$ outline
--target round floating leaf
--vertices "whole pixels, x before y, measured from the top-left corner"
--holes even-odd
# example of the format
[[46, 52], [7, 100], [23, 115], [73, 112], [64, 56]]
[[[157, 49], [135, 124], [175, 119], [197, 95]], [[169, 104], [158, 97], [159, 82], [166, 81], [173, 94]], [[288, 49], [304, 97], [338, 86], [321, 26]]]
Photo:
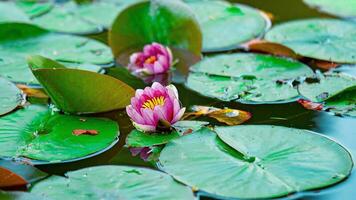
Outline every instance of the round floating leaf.
[[266, 125], [262, 126], [251, 125], [251, 126], [217, 127], [216, 131], [219, 137], [212, 131], [208, 129], [202, 129], [190, 135], [174, 140], [163, 149], [160, 155], [161, 168], [181, 182], [209, 193], [230, 198], [269, 198], [280, 197], [291, 193], [322, 188], [339, 182], [347, 177], [351, 172], [353, 164], [350, 154], [342, 146], [331, 140], [318, 134], [304, 130]]
[[48, 13], [35, 18], [31, 21], [35, 24], [46, 29], [58, 32], [72, 33], [83, 34], [98, 33], [102, 31], [101, 27], [95, 24], [93, 24], [80, 18], [79, 18], [73, 14], [64, 6], [56, 6]]
[[341, 74], [330, 74], [323, 77], [322, 77], [316, 81], [317, 82], [311, 83], [305, 82], [298, 87], [300, 94], [306, 98], [314, 102], [320, 102], [324, 101], [341, 93], [346, 90], [348, 90], [356, 88], [356, 78], [347, 75]]
[[30, 17], [32, 18], [35, 17], [42, 15], [50, 11], [53, 7], [53, 2], [41, 2], [22, 0], [17, 0], [16, 2], [16, 6], [22, 10], [24, 12]]
[[328, 74], [324, 77], [320, 78], [319, 82], [311, 83], [305, 83], [299, 86], [299, 91], [301, 95], [310, 100], [314, 102], [323, 102], [325, 110], [338, 114], [352, 116], [356, 116], [356, 79], [350, 76], [342, 74]]
[[[106, 148], [113, 144], [117, 139], [119, 132], [117, 123], [107, 119], [98, 118], [80, 117], [53, 113], [45, 107], [32, 105], [0, 118], [0, 157], [13, 158], [23, 157], [36, 160], [53, 162], [66, 161], [76, 159], [93, 154]], [[95, 136], [91, 135], [81, 135], [77, 136], [72, 133], [79, 129], [84, 130], [95, 130], [99, 133]]]
[[0, 75], [9, 78], [11, 81], [29, 83], [36, 83], [35, 79], [26, 64], [26, 57], [30, 54], [39, 54], [54, 59], [58, 61], [74, 63], [71, 67], [78, 67], [86, 69], [81, 63], [98, 64], [107, 64], [112, 62], [113, 60], [112, 54], [107, 46], [94, 40], [82, 37], [76, 36], [52, 33], [32, 25], [24, 24], [0, 24]]
[[96, 167], [88, 168], [72, 172], [66, 174], [67, 178], [57, 176], [53, 176], [44, 181], [38, 183], [31, 189], [31, 193], [37, 195], [55, 200], [66, 199], [90, 200], [105, 199], [129, 199], [152, 200], [164, 200], [168, 199], [175, 200], [191, 200], [195, 199], [191, 190], [191, 189], [176, 182], [167, 174], [157, 171], [149, 169], [125, 166], [102, 166]]
[[189, 134], [190, 133], [194, 131], [198, 130], [203, 127], [209, 125], [209, 122], [201, 121], [183, 120], [176, 122], [172, 127], [181, 135]]
[[0, 4], [0, 23], [17, 22], [22, 22], [26, 23], [30, 21], [29, 20], [28, 16], [19, 9], [16, 5], [11, 2], [7, 2], [1, 1]]
[[344, 17], [356, 17], [356, 1], [352, 0], [342, 0], [338, 1], [330, 0], [304, 0], [304, 2], [310, 6], [322, 11], [323, 12], [329, 13], [333, 15]]
[[5, 200], [45, 200], [45, 199], [37, 195], [32, 194], [25, 192], [8, 192], [0, 191], [0, 199]]
[[309, 19], [307, 20], [302, 20], [284, 23], [285, 24], [278, 25], [273, 28], [267, 33], [265, 38], [270, 41], [280, 43], [292, 49], [297, 53], [306, 57], [335, 62], [346, 63], [356, 63], [356, 25], [355, 23], [334, 19]]
[[266, 20], [267, 18], [263, 16], [262, 12], [250, 7], [240, 4], [233, 4], [223, 1], [217, 1], [205, 0], [201, 1], [191, 0], [186, 0], [187, 3], [192, 9], [195, 14], [202, 29], [203, 35], [203, 52], [221, 51], [235, 49], [241, 44], [250, 40], [254, 39], [263, 35], [265, 31], [269, 26], [270, 22]]
[[196, 55], [200, 55], [202, 43], [202, 37], [199, 25], [189, 7], [179, 1], [151, 0], [153, 1], [146, 1], [129, 6], [120, 13], [115, 20], [109, 34], [109, 42], [115, 57], [119, 57], [122, 54], [131, 50], [141, 48], [148, 43], [157, 42], [172, 47], [180, 49], [185, 49]]
[[313, 75], [313, 71], [307, 66], [297, 61], [285, 58], [256, 54], [232, 54], [228, 55], [221, 55], [204, 58], [202, 61], [191, 67], [191, 72], [188, 78], [186, 85], [190, 88], [205, 96], [216, 98], [225, 101], [237, 100], [244, 103], [277, 103], [291, 101], [297, 98], [298, 92], [288, 83], [300, 77]]
[[151, 146], [165, 144], [174, 139], [179, 137], [180, 136], [178, 132], [174, 131], [167, 133], [146, 133], [139, 131], [135, 129], [127, 136], [126, 140], [126, 144], [130, 147], [149, 147]]
[[6, 114], [7, 113], [13, 110], [19, 105], [22, 103], [23, 99], [21, 91], [12, 83], [6, 79], [5, 79], [0, 76], [0, 115]]
[[28, 62], [33, 73], [49, 95], [56, 106], [63, 111], [71, 113], [93, 113], [104, 112], [123, 108], [130, 104], [130, 99], [135, 93], [134, 89], [117, 79], [110, 76], [82, 70], [74, 69], [68, 69], [52, 60], [39, 56], [33, 56], [28, 58]]

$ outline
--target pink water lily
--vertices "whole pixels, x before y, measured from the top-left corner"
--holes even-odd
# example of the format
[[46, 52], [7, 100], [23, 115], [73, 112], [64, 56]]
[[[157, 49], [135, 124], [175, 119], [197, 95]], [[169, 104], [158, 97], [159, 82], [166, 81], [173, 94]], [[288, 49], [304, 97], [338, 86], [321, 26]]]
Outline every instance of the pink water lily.
[[148, 75], [165, 73], [169, 70], [173, 63], [173, 57], [170, 49], [169, 48], [157, 43], [152, 43], [152, 44], [144, 46], [143, 51], [144, 52], [137, 52], [131, 55], [130, 58], [130, 62], [128, 66], [129, 70], [137, 74], [148, 74]]
[[162, 128], [168, 128], [179, 120], [180, 120], [183, 115], [185, 111], [185, 108], [181, 108], [180, 104], [177, 90], [174, 85], [169, 85], [165, 87], [158, 82], [154, 82], [151, 87], [146, 87], [144, 90], [140, 89], [136, 90], [135, 97], [131, 98], [131, 105], [126, 106], [126, 110], [134, 125], [138, 130], [146, 132], [153, 132], [157, 131]]

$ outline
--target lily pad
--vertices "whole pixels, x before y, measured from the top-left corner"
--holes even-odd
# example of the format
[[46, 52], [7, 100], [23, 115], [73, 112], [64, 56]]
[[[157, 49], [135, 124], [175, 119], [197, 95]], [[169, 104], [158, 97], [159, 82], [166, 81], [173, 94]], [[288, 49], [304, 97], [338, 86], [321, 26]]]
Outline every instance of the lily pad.
[[74, 69], [68, 69], [52, 60], [39, 56], [33, 56], [28, 58], [29, 65], [33, 73], [57, 107], [63, 111], [70, 113], [77, 113], [81, 114], [86, 113], [93, 113], [104, 112], [123, 108], [130, 104], [130, 99], [135, 93], [134, 89], [123, 82], [110, 76], [82, 70]]
[[162, 170], [170, 174], [179, 181], [188, 185], [217, 196], [229, 198], [245, 198], [249, 199], [264, 198], [274, 198], [284, 196], [291, 193], [323, 188], [337, 183], [345, 179], [351, 172], [353, 165], [350, 153], [337, 143], [321, 135], [305, 130], [266, 125], [261, 126], [255, 125], [243, 126], [217, 127], [216, 132], [218, 136], [212, 131], [208, 129], [202, 129], [190, 135], [174, 140], [163, 149], [160, 155], [160, 166]]
[[18, 22], [27, 23], [30, 21], [28, 16], [12, 2], [1, 1], [0, 4], [0, 23], [14, 22]]
[[45, 199], [37, 195], [32, 194], [25, 192], [8, 192], [0, 191], [0, 199], [5, 200], [45, 200]]
[[305, 83], [299, 86], [299, 91], [301, 95], [310, 100], [317, 103], [323, 102], [325, 110], [338, 114], [352, 116], [356, 116], [356, 78], [347, 75], [341, 74], [328, 74], [324, 77], [321, 77], [319, 82], [313, 83]]
[[6, 79], [0, 76], [0, 115], [3, 115], [13, 110], [24, 101], [23, 97], [21, 91], [12, 83]]
[[305, 82], [298, 87], [300, 94], [309, 100], [313, 101], [314, 102], [322, 102], [343, 92], [346, 90], [350, 90], [356, 88], [356, 78], [354, 77], [342, 74], [328, 74], [324, 76], [326, 77], [320, 77], [320, 78], [317, 82], [311, 83]]
[[[96, 153], [105, 149], [117, 141], [119, 130], [117, 123], [107, 119], [100, 118], [82, 117], [58, 114], [53, 112], [45, 107], [32, 105], [0, 118], [0, 156], [3, 158], [21, 158], [32, 159], [41, 162], [56, 162], [67, 161], [84, 157]], [[84, 135], [76, 136], [72, 132], [79, 129], [90, 130], [95, 130], [99, 133], [95, 136], [89, 135]]]
[[319, 10], [323, 12], [330, 13], [330, 14], [342, 17], [356, 17], [356, 1], [352, 0], [343, 0], [339, 1], [329, 0], [304, 0], [304, 2], [310, 6]]
[[35, 79], [26, 64], [26, 57], [30, 54], [38, 54], [63, 62], [68, 62], [73, 63], [73, 67], [80, 66], [84, 68], [82, 63], [88, 63], [92, 65], [108, 64], [113, 62], [113, 57], [109, 48], [105, 45], [94, 40], [82, 37], [62, 34], [52, 33], [38, 27], [26, 24], [11, 23], [9, 24], [0, 24], [0, 75], [6, 77], [12, 81], [27, 83], [36, 83]]
[[148, 147], [156, 145], [160, 145], [165, 144], [174, 139], [179, 137], [180, 136], [178, 132], [174, 131], [165, 133], [145, 133], [135, 129], [127, 136], [126, 143], [129, 147]]
[[98, 167], [93, 167], [67, 173], [65, 178], [57, 176], [53, 176], [44, 181], [38, 183], [31, 189], [31, 193], [37, 195], [55, 200], [67, 199], [86, 200], [109, 199], [129, 199], [152, 200], [163, 200], [167, 199], [178, 200], [191, 200], [195, 199], [191, 189], [176, 182], [167, 174], [157, 171], [149, 169], [125, 166], [102, 166]]
[[173, 126], [174, 129], [181, 135], [190, 134], [190, 133], [200, 129], [201, 128], [205, 126], [209, 125], [209, 122], [203, 121], [183, 120], [176, 122]]
[[306, 57], [335, 62], [346, 63], [356, 63], [356, 40], [354, 39], [356, 36], [356, 25], [355, 23], [334, 19], [309, 19], [305, 20], [299, 20], [278, 25], [273, 28], [266, 34], [265, 38], [269, 41], [280, 43], [294, 50], [296, 53]]
[[223, 101], [229, 101], [236, 100], [245, 103], [278, 103], [292, 101], [298, 97], [298, 92], [288, 83], [301, 77], [313, 75], [313, 71], [307, 66], [297, 61], [290, 59], [266, 55], [256, 54], [244, 54], [238, 53], [236, 54], [230, 54], [207, 57], [200, 62], [191, 67], [191, 71], [186, 84], [189, 88], [194, 90], [203, 95], [219, 99]]
[[238, 48], [241, 44], [253, 39], [257, 38], [263, 35], [270, 25], [270, 21], [258, 10], [242, 4], [234, 4], [224, 1], [218, 1], [204, 0], [200, 1], [194, 0], [185, 0], [186, 2], [196, 15], [198, 21], [202, 29], [203, 35], [203, 51], [207, 52], [224, 51]]
[[109, 42], [115, 57], [121, 57], [119, 56], [133, 49], [138, 49], [149, 43], [156, 42], [175, 48], [188, 50], [195, 55], [200, 55], [202, 44], [202, 34], [198, 23], [195, 19], [194, 14], [187, 5], [180, 1], [151, 0], [153, 1], [146, 1], [129, 6], [120, 13], [115, 20], [109, 33]]
[[44, 14], [50, 11], [53, 7], [53, 2], [44, 2], [36, 1], [20, 0], [16, 0], [16, 6], [19, 8], [27, 15], [31, 18], [39, 16]]

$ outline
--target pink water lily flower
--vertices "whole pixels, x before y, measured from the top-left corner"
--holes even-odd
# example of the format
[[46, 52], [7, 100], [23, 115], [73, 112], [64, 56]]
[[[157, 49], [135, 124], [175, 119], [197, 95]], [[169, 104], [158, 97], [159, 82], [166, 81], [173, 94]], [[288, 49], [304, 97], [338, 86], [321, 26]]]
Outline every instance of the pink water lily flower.
[[169, 48], [157, 43], [152, 43], [152, 44], [144, 46], [143, 51], [144, 52], [137, 52], [131, 55], [130, 58], [130, 62], [128, 66], [129, 70], [137, 74], [146, 74], [148, 75], [165, 73], [169, 70], [173, 63], [173, 57], [170, 49]]
[[136, 90], [135, 97], [131, 98], [131, 105], [126, 106], [126, 110], [134, 125], [138, 130], [146, 132], [154, 132], [158, 130], [163, 127], [168, 128], [182, 118], [186, 108], [181, 108], [180, 104], [177, 90], [174, 85], [169, 85], [165, 87], [158, 82], [154, 82], [151, 87], [146, 87], [144, 90], [140, 89]]

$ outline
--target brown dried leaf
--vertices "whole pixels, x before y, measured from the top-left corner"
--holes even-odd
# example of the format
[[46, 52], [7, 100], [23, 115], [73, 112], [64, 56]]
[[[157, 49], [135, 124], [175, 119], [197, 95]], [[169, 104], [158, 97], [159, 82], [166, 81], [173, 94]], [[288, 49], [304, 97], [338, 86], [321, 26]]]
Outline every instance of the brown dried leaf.
[[315, 103], [308, 100], [303, 99], [299, 99], [298, 102], [300, 104], [305, 108], [309, 110], [312, 110], [319, 111], [323, 110], [323, 104], [319, 103]]
[[73, 135], [77, 136], [85, 134], [83, 135], [97, 135], [100, 133], [96, 130], [89, 130], [77, 129], [72, 131]]
[[225, 108], [226, 109], [221, 109], [213, 107], [201, 106], [193, 106], [192, 109], [195, 112], [187, 113], [184, 118], [206, 116], [213, 118], [221, 122], [231, 126], [241, 124], [245, 122], [250, 119], [252, 115], [249, 112], [240, 110]]
[[28, 184], [26, 180], [22, 177], [5, 168], [1, 167], [0, 168], [0, 188], [5, 189], [5, 188], [22, 187], [26, 186]]
[[300, 56], [299, 56], [291, 49], [281, 44], [271, 42], [263, 40], [257, 39], [253, 40], [252, 40], [242, 45], [246, 50], [251, 51], [265, 53], [274, 55], [279, 56], [289, 57], [295, 59], [300, 59]]
[[314, 62], [313, 60], [313, 65], [314, 65], [319, 68], [326, 70], [332, 69], [335, 68], [341, 64], [327, 61], [319, 60], [315, 60]]
[[17, 87], [20, 89], [29, 97], [42, 98], [47, 99], [49, 98], [45, 92], [43, 90], [39, 89], [30, 88], [26, 85], [21, 84], [17, 84]]

